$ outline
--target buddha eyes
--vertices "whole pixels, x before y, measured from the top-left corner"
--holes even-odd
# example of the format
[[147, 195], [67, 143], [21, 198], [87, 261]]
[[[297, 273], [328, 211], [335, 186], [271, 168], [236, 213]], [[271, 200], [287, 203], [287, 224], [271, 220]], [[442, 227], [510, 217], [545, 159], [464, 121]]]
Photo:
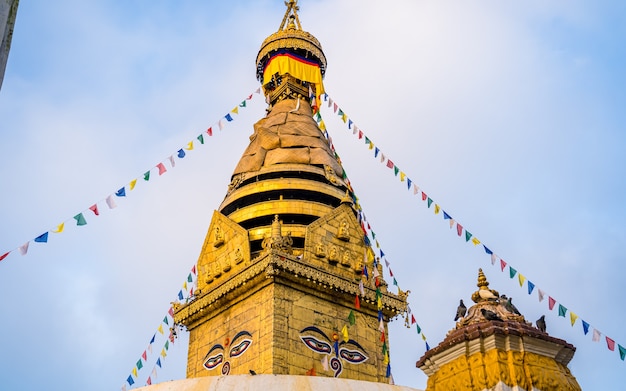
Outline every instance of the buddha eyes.
[[351, 350], [344, 348], [343, 348], [339, 350], [339, 355], [345, 360], [351, 363], [355, 364], [359, 364], [364, 362], [369, 358], [357, 350]]
[[317, 352], [326, 354], [330, 354], [332, 350], [330, 344], [317, 339], [311, 336], [301, 336], [302, 341], [311, 349]]
[[223, 362], [224, 357], [222, 353], [218, 353], [218, 354], [208, 357], [205, 361], [203, 365], [207, 370], [211, 370], [216, 368], [218, 366]]
[[248, 339], [244, 339], [239, 343], [231, 348], [230, 352], [230, 356], [231, 358], [236, 357], [244, 353], [252, 343], [252, 340]]

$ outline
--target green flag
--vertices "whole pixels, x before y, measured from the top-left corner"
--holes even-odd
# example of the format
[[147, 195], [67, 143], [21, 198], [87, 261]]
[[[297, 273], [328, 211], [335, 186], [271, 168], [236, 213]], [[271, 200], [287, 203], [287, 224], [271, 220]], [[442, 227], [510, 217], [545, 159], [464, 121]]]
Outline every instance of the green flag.
[[145, 172], [143, 178], [145, 181], [149, 181], [150, 177], [150, 171], [146, 171], [148, 172]]
[[566, 311], [567, 313], [567, 308], [562, 305], [559, 303], [558, 315], [564, 317], [565, 317]]
[[513, 268], [509, 266], [510, 276], [511, 280], [514, 277], [517, 272], [516, 269]]
[[202, 134], [200, 134], [197, 138], [201, 144], [204, 144], [204, 138]]
[[138, 370], [142, 369], [143, 365], [142, 361], [140, 358], [137, 363], [137, 368]]
[[352, 309], [349, 314], [348, 319], [349, 323], [351, 326], [355, 324], [356, 320], [355, 319], [355, 315]]
[[428, 196], [427, 201], [428, 208], [430, 208], [432, 204], [433, 200], [429, 197]]
[[466, 230], [465, 233], [466, 242], [467, 242], [471, 239], [472, 235], [471, 233]]
[[87, 223], [82, 213], [80, 213], [75, 216], [74, 217], [74, 218], [77, 222], [77, 226], [82, 226], [87, 224]]
[[621, 360], [624, 361], [626, 357], [626, 348], [625, 348], [618, 344], [618, 347]]
[[419, 334], [421, 333], [421, 329], [419, 325], [419, 324], [416, 323], [416, 325], [417, 333]]

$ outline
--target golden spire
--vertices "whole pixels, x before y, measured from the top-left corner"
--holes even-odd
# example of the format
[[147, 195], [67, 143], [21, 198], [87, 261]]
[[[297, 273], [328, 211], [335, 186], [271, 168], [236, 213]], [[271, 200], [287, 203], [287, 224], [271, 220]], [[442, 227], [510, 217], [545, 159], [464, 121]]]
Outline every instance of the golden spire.
[[283, 18], [280, 26], [278, 30], [279, 31], [285, 30], [284, 29], [286, 21], [289, 17], [290, 21], [287, 27], [289, 29], [295, 29], [294, 19], [296, 23], [298, 31], [302, 29], [298, 16], [297, 11], [299, 11], [299, 7], [297, 5], [297, 0], [290, 0], [289, 2], [285, 1], [285, 5], [288, 7]]
[[477, 284], [478, 290], [472, 294], [472, 300], [476, 303], [487, 301], [497, 301], [499, 297], [499, 293], [495, 290], [488, 288], [489, 284], [486, 277], [481, 268], [480, 267], [478, 274], [478, 280]]

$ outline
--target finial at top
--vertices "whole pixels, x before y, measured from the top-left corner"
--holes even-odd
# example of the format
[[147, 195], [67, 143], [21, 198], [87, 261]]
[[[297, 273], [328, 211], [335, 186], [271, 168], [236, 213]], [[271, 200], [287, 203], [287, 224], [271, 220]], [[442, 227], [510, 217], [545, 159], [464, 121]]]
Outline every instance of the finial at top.
[[484, 301], [497, 301], [499, 297], [499, 293], [495, 290], [488, 288], [489, 284], [485, 275], [481, 269], [479, 269], [477, 286], [479, 287], [478, 291], [474, 292], [472, 296], [472, 300], [476, 303]]
[[288, 18], [290, 19], [289, 23], [287, 27], [289, 29], [295, 29], [296, 27], [294, 23], [294, 19], [297, 25], [297, 29], [302, 30], [300, 22], [298, 16], [297, 11], [299, 11], [299, 7], [297, 5], [297, 0], [291, 0], [284, 2], [287, 7], [286, 11], [278, 31], [284, 30], [286, 22]]

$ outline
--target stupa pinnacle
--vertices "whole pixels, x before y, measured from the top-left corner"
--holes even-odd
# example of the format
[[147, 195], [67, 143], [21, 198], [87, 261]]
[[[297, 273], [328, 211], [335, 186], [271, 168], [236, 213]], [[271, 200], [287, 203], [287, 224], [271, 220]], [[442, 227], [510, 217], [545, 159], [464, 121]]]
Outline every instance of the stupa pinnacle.
[[[189, 302], [175, 307], [175, 322], [186, 326], [190, 334], [187, 373], [188, 378], [234, 374], [265, 374], [302, 375], [314, 373], [321, 376], [389, 383], [389, 350], [387, 338], [387, 321], [406, 310], [406, 297], [389, 293], [381, 272], [378, 278], [365, 278], [363, 271], [378, 268], [372, 249], [365, 241], [358, 213], [353, 204], [354, 195], [346, 180], [343, 169], [313, 117], [312, 101], [323, 92], [322, 78], [326, 68], [326, 59], [316, 38], [301, 29], [296, 1], [289, 1], [279, 30], [265, 39], [257, 56], [257, 74], [268, 102], [267, 116], [256, 123], [248, 145], [234, 171], [225, 198], [213, 216], [197, 263], [198, 287], [195, 297]], [[355, 322], [348, 321], [352, 311]]]

